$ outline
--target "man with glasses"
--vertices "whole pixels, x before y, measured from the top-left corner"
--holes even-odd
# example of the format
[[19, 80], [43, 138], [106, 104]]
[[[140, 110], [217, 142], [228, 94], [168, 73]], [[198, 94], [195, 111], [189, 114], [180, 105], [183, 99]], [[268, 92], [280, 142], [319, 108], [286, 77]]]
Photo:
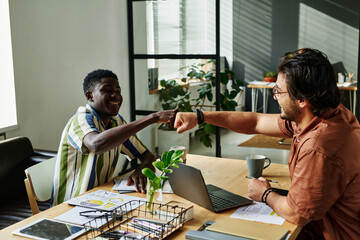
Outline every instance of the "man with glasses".
[[276, 213], [290, 222], [304, 226], [298, 239], [360, 239], [360, 153], [358, 149], [360, 145], [360, 126], [355, 116], [340, 103], [340, 92], [336, 84], [335, 73], [327, 57], [321, 51], [306, 48], [285, 54], [281, 60], [278, 77], [273, 92], [274, 99], [278, 101], [280, 108], [280, 114], [266, 114], [250, 112], [214, 112], [178, 113], [174, 122], [179, 134], [196, 126], [197, 123], [204, 122], [229, 129], [235, 132], [250, 134], [261, 134], [277, 137], [292, 137], [292, 144], [289, 156], [289, 166], [291, 181], [291, 186], [287, 196], [278, 195], [265, 178], [251, 179], [248, 188], [248, 194], [251, 199], [264, 202], [274, 209]]

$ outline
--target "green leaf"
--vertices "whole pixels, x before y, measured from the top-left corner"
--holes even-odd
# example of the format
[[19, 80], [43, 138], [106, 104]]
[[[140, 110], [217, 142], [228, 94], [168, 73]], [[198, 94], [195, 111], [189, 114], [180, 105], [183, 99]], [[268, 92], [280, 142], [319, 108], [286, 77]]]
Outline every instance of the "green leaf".
[[169, 165], [166, 164], [166, 160], [168, 152], [166, 151], [162, 153], [161, 160], [162, 161], [164, 165], [162, 166], [166, 167]]
[[244, 84], [241, 80], [237, 79], [234, 79], [236, 80], [232, 80], [234, 81], [236, 85], [240, 86], [244, 86]]
[[176, 160], [180, 158], [180, 155], [181, 157], [184, 153], [182, 150], [178, 150], [172, 154], [171, 158], [170, 163], [175, 161]]
[[180, 158], [173, 161], [176, 162], [183, 163], [183, 160]]
[[230, 92], [229, 99], [233, 99], [237, 96], [238, 92], [234, 90], [233, 90]]
[[229, 80], [229, 78], [227, 74], [225, 73], [220, 73], [220, 82], [225, 85], [227, 85], [227, 84]]
[[211, 102], [213, 100], [213, 96], [212, 92], [208, 92], [207, 95], [208, 100]]
[[175, 168], [179, 168], [179, 165], [175, 163], [171, 164], [171, 166]]
[[160, 176], [160, 179], [164, 181], [166, 181], [170, 178], [167, 176]]
[[153, 185], [154, 191], [158, 189], [161, 189], [161, 179], [159, 177], [155, 177], [157, 178], [153, 179]]
[[172, 173], [174, 171], [171, 169], [165, 169], [164, 167], [163, 171], [166, 173]]
[[151, 180], [154, 180], [156, 177], [155, 173], [149, 168], [144, 168], [143, 170], [142, 168], [142, 173], [148, 178]]
[[204, 136], [200, 138], [200, 140], [206, 147], [211, 148], [212, 146], [212, 139], [211, 141], [210, 137], [206, 136]]
[[164, 166], [162, 161], [155, 161], [151, 163], [153, 164], [152, 165], [158, 169], [158, 170], [163, 171], [163, 168]]
[[166, 158], [166, 167], [167, 167], [171, 164], [171, 160], [173, 155], [175, 151], [174, 150], [170, 150], [167, 155]]
[[216, 127], [214, 125], [208, 124], [206, 123], [204, 126], [204, 130], [206, 134], [216, 133]]

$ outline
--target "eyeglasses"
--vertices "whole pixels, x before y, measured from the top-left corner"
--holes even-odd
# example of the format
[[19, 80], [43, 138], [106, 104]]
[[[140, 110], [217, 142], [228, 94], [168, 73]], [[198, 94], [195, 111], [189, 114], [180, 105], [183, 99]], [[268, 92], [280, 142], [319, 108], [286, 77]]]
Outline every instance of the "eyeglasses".
[[273, 94], [273, 98], [276, 100], [278, 100], [278, 95], [287, 93], [289, 92], [280, 92], [278, 88], [275, 86], [275, 88], [274, 86], [272, 90]]

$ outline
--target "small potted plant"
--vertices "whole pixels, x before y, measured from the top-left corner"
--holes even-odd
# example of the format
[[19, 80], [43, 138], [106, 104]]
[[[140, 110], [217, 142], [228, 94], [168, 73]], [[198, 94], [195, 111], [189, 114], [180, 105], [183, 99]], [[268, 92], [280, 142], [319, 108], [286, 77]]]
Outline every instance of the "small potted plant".
[[267, 71], [263, 73], [263, 78], [265, 82], [276, 82], [277, 77], [277, 73], [273, 71]]
[[158, 177], [151, 168], [145, 168], [141, 171], [147, 178], [147, 210], [151, 211], [152, 202], [153, 202], [156, 191], [161, 191], [162, 181], [168, 180], [168, 176], [165, 176], [166, 173], [171, 173], [174, 171], [168, 167], [178, 168], [179, 167], [177, 163], [181, 163], [184, 161], [180, 157], [185, 153], [181, 150], [176, 151], [172, 150], [171, 151], [167, 151], [162, 154], [160, 161], [156, 161], [152, 163], [155, 168], [159, 170], [160, 174]]

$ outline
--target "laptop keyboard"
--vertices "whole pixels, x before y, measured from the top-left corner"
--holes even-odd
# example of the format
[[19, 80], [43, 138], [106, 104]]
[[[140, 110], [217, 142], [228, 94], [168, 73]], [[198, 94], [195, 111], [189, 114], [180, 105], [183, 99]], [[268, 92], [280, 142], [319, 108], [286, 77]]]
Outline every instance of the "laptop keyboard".
[[234, 202], [227, 199], [224, 199], [214, 195], [215, 194], [209, 193], [211, 201], [212, 202], [215, 209], [223, 209], [228, 208], [234, 206]]

